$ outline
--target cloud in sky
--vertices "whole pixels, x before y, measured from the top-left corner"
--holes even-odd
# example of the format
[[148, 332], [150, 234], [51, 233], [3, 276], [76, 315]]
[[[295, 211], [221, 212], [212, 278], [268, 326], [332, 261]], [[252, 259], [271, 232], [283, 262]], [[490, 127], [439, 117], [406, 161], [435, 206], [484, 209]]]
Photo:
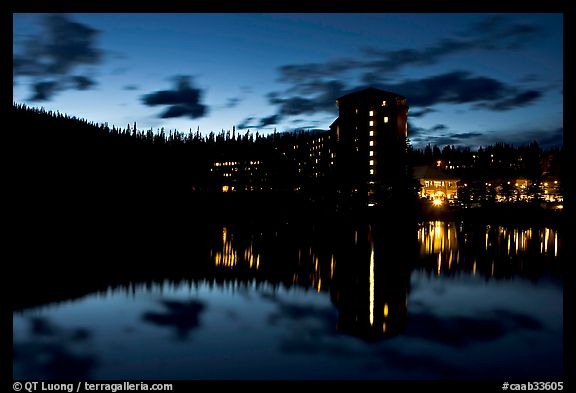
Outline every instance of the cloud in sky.
[[[410, 97], [409, 104], [414, 107], [426, 107], [413, 117], [422, 116], [435, 110], [429, 107], [439, 104], [475, 104], [475, 108], [479, 108], [497, 111], [504, 111], [527, 105], [537, 100], [543, 94], [535, 90], [523, 90], [490, 77], [478, 76], [462, 70], [457, 70], [452, 72], [416, 79], [407, 79], [396, 83], [373, 85], [386, 90], [400, 92], [404, 95]], [[334, 80], [327, 81], [309, 81], [294, 85], [285, 92], [273, 92], [268, 94], [269, 103], [277, 107], [277, 111], [273, 119], [278, 122], [289, 116], [308, 115], [324, 112], [336, 114], [335, 98], [367, 86], [361, 86], [354, 88], [350, 88], [340, 81]]]
[[[540, 28], [535, 25], [523, 23], [510, 23], [504, 15], [486, 18], [455, 37], [440, 39], [424, 48], [404, 48], [389, 50], [366, 48], [361, 56], [354, 58], [341, 58], [321, 63], [291, 64], [278, 67], [279, 81], [288, 84], [287, 90], [268, 93], [267, 97], [270, 104], [276, 107], [276, 113], [261, 120], [261, 124], [269, 124], [270, 119], [280, 122], [291, 116], [312, 115], [322, 112], [336, 114], [335, 99], [352, 91], [371, 86], [397, 92], [408, 97], [410, 106], [423, 109], [411, 111], [410, 117], [421, 117], [434, 111], [433, 106], [439, 104], [473, 104], [472, 109], [481, 109], [495, 111], [505, 111], [531, 104], [542, 96], [542, 92], [503, 82], [492, 77], [477, 75], [465, 70], [458, 69], [434, 75], [396, 81], [390, 79], [391, 73], [408, 66], [424, 67], [438, 63], [449, 55], [482, 50], [487, 51], [516, 49], [527, 44], [540, 33]], [[356, 72], [358, 79], [357, 83], [350, 77], [349, 72]]]
[[175, 85], [174, 90], [162, 90], [147, 94], [141, 97], [143, 103], [148, 106], [167, 106], [166, 110], [160, 114], [160, 118], [188, 117], [192, 119], [200, 118], [208, 114], [208, 107], [201, 102], [203, 90], [194, 87], [192, 77], [183, 75], [174, 77]]
[[544, 148], [558, 147], [562, 145], [563, 137], [563, 128], [537, 128], [518, 131], [504, 130], [494, 130], [486, 132], [472, 131], [458, 131], [450, 129], [447, 125], [442, 124], [438, 124], [429, 128], [421, 127], [409, 123], [409, 130], [410, 140], [416, 148], [421, 148], [428, 144], [442, 146], [446, 145], [465, 146], [485, 146], [500, 142], [517, 145], [526, 144], [536, 140], [540, 146]]
[[13, 71], [14, 79], [23, 78], [30, 78], [32, 94], [30, 100], [41, 101], [49, 100], [58, 92], [70, 89], [87, 90], [93, 87], [96, 83], [91, 76], [86, 74], [80, 75], [75, 72], [85, 66], [92, 66], [101, 64], [103, 60], [102, 50], [95, 45], [99, 31], [84, 24], [76, 22], [65, 15], [49, 14], [41, 17], [41, 31], [15, 43], [13, 61]]
[[409, 104], [418, 107], [427, 107], [443, 103], [457, 104], [478, 103], [478, 107], [495, 111], [507, 110], [526, 105], [536, 100], [541, 96], [540, 92], [533, 90], [524, 90], [489, 77], [477, 76], [462, 70], [458, 70], [419, 79], [409, 79], [393, 84], [380, 85], [383, 89], [401, 92], [410, 98]]
[[516, 49], [527, 44], [540, 33], [540, 29], [534, 25], [522, 23], [509, 24], [505, 18], [500, 16], [488, 18], [456, 37], [442, 39], [423, 49], [407, 48], [392, 50], [384, 50], [373, 48], [365, 49], [361, 60], [354, 58], [343, 58], [329, 61], [325, 63], [314, 63], [285, 65], [279, 68], [280, 75], [279, 81], [296, 84], [315, 79], [335, 77], [354, 70], [360, 70], [364, 72], [362, 79], [364, 83], [371, 83], [381, 75], [387, 75], [406, 66], [425, 66], [435, 64], [449, 55], [478, 50], [503, 50]]

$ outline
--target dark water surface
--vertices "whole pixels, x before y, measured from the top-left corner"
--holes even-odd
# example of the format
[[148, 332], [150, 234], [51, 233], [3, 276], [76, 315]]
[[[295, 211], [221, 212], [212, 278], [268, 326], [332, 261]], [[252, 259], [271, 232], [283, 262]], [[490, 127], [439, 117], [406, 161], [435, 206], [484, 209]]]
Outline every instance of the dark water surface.
[[[14, 379], [376, 379], [509, 379], [552, 380], [563, 376], [563, 306], [561, 269], [562, 235], [555, 228], [497, 226], [434, 221], [407, 228], [396, 224], [382, 225], [296, 227], [289, 225], [262, 227], [245, 225], [211, 226], [205, 230], [207, 241], [193, 245], [179, 266], [182, 276], [126, 283], [67, 300], [14, 311]], [[203, 266], [202, 274], [189, 266]]]

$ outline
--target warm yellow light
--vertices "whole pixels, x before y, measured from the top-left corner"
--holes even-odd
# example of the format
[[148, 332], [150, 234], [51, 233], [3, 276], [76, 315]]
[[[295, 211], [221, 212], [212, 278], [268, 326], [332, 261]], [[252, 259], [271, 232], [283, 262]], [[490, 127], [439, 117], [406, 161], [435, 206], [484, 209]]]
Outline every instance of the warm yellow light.
[[374, 121], [370, 120], [369, 124], [370, 126], [374, 126]]
[[389, 310], [388, 303], [385, 303], [384, 306], [384, 317], [386, 318], [388, 316]]
[[374, 141], [370, 140], [372, 141], [369, 141], [369, 146], [374, 146]]
[[370, 150], [369, 152], [369, 156], [374, 156], [374, 151]]
[[369, 132], [369, 136], [374, 136], [374, 131], [372, 130], [370, 131]]
[[442, 163], [442, 161], [440, 160], [437, 161], [437, 166], [440, 167]]
[[372, 327], [374, 320], [374, 301], [375, 297], [374, 284], [375, 279], [374, 254], [374, 244], [371, 245], [370, 264], [369, 287], [370, 291], [369, 292], [369, 322]]
[[436, 206], [441, 206], [443, 202], [442, 201], [441, 199], [434, 199], [433, 201], [433, 205]]
[[369, 116], [374, 116], [374, 111], [370, 110], [369, 112]]
[[229, 188], [229, 186], [225, 185], [223, 186], [222, 187], [222, 192], [228, 192]]
[[382, 102], [382, 106], [386, 106], [387, 102], [385, 100], [383, 101]]
[[388, 117], [384, 117], [384, 123], [388, 123], [389, 122], [389, 118]]
[[370, 175], [374, 175], [375, 171], [374, 173], [374, 169], [370, 169]]
[[374, 165], [374, 160], [370, 160], [369, 162], [371, 167], [372, 166]]

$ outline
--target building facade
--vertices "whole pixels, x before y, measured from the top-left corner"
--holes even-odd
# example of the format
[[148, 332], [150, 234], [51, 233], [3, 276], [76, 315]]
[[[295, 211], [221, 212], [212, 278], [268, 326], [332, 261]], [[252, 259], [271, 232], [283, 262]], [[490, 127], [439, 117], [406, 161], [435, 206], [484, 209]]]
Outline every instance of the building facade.
[[407, 177], [407, 118], [408, 108], [405, 97], [378, 89], [368, 88], [340, 97], [336, 101], [340, 114], [327, 131], [294, 134], [286, 133], [276, 135], [267, 142], [250, 151], [237, 151], [233, 154], [225, 154], [212, 162], [210, 168], [211, 183], [215, 185], [214, 189], [224, 192], [280, 191], [307, 192], [312, 198], [334, 203], [338, 206], [376, 206], [389, 198], [392, 192], [406, 187], [397, 183]]
[[406, 152], [408, 107], [406, 98], [397, 94], [373, 88], [369, 88], [339, 97], [336, 102], [339, 109], [339, 118], [330, 126], [335, 142], [335, 176], [339, 179], [336, 192], [342, 195], [353, 195], [355, 200], [361, 203], [365, 200], [368, 206], [374, 206], [384, 201], [398, 179], [406, 176]]
[[446, 203], [455, 204], [458, 197], [458, 185], [459, 179], [451, 174], [446, 173], [431, 166], [418, 166], [413, 169], [414, 178], [418, 180], [420, 184], [420, 197], [433, 201], [435, 205], [442, 205]]

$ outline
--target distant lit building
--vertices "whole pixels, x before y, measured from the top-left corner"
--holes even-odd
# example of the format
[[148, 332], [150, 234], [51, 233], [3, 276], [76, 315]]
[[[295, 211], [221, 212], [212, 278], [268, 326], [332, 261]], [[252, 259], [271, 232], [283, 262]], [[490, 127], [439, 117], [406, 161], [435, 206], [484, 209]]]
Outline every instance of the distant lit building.
[[270, 143], [260, 145], [249, 151], [231, 151], [223, 154], [211, 163], [208, 183], [213, 191], [230, 192], [281, 191], [305, 192], [313, 198], [351, 205], [375, 206], [391, 194], [393, 189], [402, 189], [393, 182], [406, 176], [407, 103], [405, 97], [378, 89], [369, 88], [340, 97], [336, 100], [339, 110], [339, 116], [329, 130], [309, 133], [275, 134]]
[[420, 184], [420, 197], [428, 199], [435, 202], [437, 204], [442, 204], [446, 202], [451, 203], [449, 204], [455, 203], [458, 197], [458, 183], [460, 179], [452, 175], [439, 170], [432, 166], [418, 166], [413, 168], [413, 172], [414, 178], [418, 180]]
[[408, 106], [406, 98], [397, 94], [373, 88], [368, 88], [338, 98], [336, 102], [339, 109], [339, 116], [330, 128], [335, 140], [335, 152], [334, 169], [338, 182], [336, 191], [345, 196], [351, 195], [360, 202], [364, 201], [369, 206], [373, 206], [382, 201], [396, 179], [407, 174], [404, 159], [406, 153], [407, 121]]

